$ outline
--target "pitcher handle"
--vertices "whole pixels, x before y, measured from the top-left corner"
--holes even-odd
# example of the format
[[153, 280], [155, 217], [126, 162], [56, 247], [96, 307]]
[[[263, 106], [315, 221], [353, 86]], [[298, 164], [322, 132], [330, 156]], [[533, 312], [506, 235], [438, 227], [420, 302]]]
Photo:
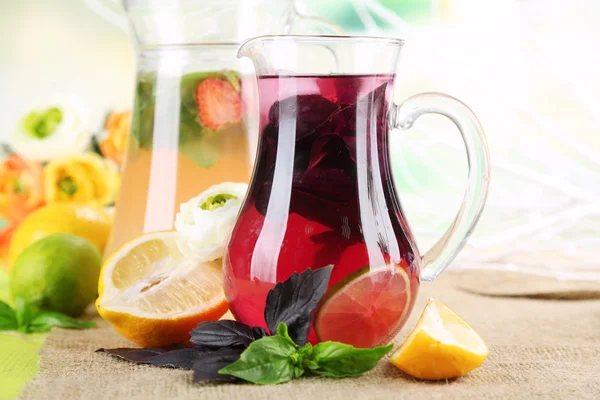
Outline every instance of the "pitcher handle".
[[463, 247], [474, 228], [483, 210], [489, 187], [490, 171], [489, 152], [486, 139], [482, 128], [476, 116], [467, 106], [457, 99], [447, 95], [436, 93], [423, 93], [411, 97], [402, 103], [396, 110], [394, 126], [401, 129], [409, 129], [421, 115], [429, 113], [440, 114], [450, 119], [458, 128], [465, 144], [468, 162], [468, 182], [461, 206], [454, 221], [449, 228], [433, 247], [424, 254], [422, 262], [421, 280], [426, 281], [432, 281], [447, 267]]
[[120, 1], [116, 0], [85, 0], [85, 4], [89, 7], [88, 8], [104, 18], [105, 19], [121, 29], [125, 32], [129, 31], [128, 30], [128, 24], [126, 18], [121, 14], [122, 8]]
[[[346, 35], [343, 29], [334, 23], [322, 18], [310, 16], [307, 16], [298, 11], [295, 3], [293, 10], [292, 17], [287, 29], [289, 30], [288, 34], [299, 33], [308, 34], [306, 33], [316, 34], [340, 36]], [[298, 21], [306, 23], [309, 28], [307, 29], [300, 29], [300, 32], [294, 32]]]

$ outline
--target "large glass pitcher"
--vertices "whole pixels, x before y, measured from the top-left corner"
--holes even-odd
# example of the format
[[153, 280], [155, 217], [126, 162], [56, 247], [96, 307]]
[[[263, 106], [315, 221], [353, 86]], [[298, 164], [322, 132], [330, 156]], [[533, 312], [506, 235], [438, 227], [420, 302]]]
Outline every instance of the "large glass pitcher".
[[[249, 179], [250, 161], [249, 155], [251, 118], [254, 114], [254, 81], [243, 79], [247, 72], [236, 57], [237, 41], [241, 36], [269, 31], [281, 33], [301, 26], [307, 29], [336, 31], [335, 26], [320, 20], [301, 17], [295, 12], [292, 1], [236, 0], [125, 0], [123, 4], [129, 19], [137, 52], [137, 73], [131, 130], [123, 170], [122, 186], [117, 201], [114, 229], [105, 254], [110, 254], [125, 242], [143, 233], [171, 229], [180, 204], [213, 185], [225, 181], [245, 182]], [[97, 9], [101, 3], [87, 1]]]
[[[258, 155], [251, 184], [224, 258], [225, 291], [232, 312], [238, 320], [253, 326], [264, 326], [263, 310], [268, 290], [295, 272], [333, 265], [329, 287], [315, 317], [311, 341], [340, 341], [360, 347], [369, 347], [389, 342], [403, 325], [412, 309], [421, 280], [430, 281], [445, 269], [462, 247], [481, 214], [486, 197], [489, 179], [488, 151], [482, 130], [475, 116], [464, 104], [446, 95], [433, 93], [416, 95], [398, 106], [392, 102], [396, 65], [403, 41], [384, 38], [265, 36], [242, 44], [239, 54], [253, 60], [257, 72], [260, 114], [260, 133]], [[469, 163], [468, 184], [463, 203], [453, 224], [434, 247], [421, 256], [402, 210], [392, 177], [388, 136], [393, 128], [408, 128], [425, 112], [445, 115], [456, 124], [464, 138]]]

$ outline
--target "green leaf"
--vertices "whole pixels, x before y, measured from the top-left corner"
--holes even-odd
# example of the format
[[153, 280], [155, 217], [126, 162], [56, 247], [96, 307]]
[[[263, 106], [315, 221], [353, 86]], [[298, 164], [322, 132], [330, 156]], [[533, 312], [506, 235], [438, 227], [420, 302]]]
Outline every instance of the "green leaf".
[[27, 328], [30, 322], [35, 316], [37, 312], [36, 308], [31, 305], [27, 303], [21, 298], [16, 298], [15, 303], [16, 315], [20, 331], [27, 332]]
[[282, 322], [280, 322], [277, 327], [277, 335], [286, 339], [297, 348], [299, 347], [296, 344], [290, 336], [288, 332], [288, 328], [286, 324]]
[[148, 149], [152, 149], [154, 129], [155, 95], [154, 90], [155, 88], [156, 78], [154, 74], [146, 73], [138, 75], [137, 80], [135, 102], [132, 115], [131, 134], [134, 139], [133, 143], [137, 145], [136, 148]]
[[241, 78], [241, 74], [235, 71], [229, 70], [225, 70], [222, 72], [225, 79], [232, 87], [232, 88], [238, 92], [240, 92], [241, 88], [241, 83], [240, 85]]
[[16, 320], [16, 315], [15, 311], [11, 306], [6, 303], [2, 301], [0, 301], [0, 316], [7, 316], [11, 315], [15, 317]]
[[384, 356], [392, 349], [393, 345], [376, 347], [368, 349], [358, 348], [345, 344], [337, 342], [323, 342], [316, 345], [313, 349], [312, 358], [305, 362], [305, 366], [315, 373], [321, 375], [332, 377], [342, 377], [357, 376], [374, 368], [378, 363], [380, 359]]
[[182, 113], [186, 112], [191, 115], [196, 119], [198, 112], [196, 101], [196, 90], [201, 81], [208, 78], [223, 78], [223, 74], [219, 72], [198, 72], [196, 73], [191, 73], [183, 76], [180, 85], [181, 107]]
[[188, 141], [184, 144], [180, 143], [179, 152], [197, 165], [203, 168], [209, 168], [215, 164], [223, 153], [224, 149], [223, 136], [211, 133], [200, 138]]
[[318, 365], [313, 359], [313, 346], [309, 343], [308, 343], [299, 349], [299, 353], [302, 361], [302, 365], [304, 370], [310, 370], [317, 369]]
[[[222, 138], [203, 140], [205, 136], [215, 136], [213, 131], [203, 126], [198, 117], [198, 108], [196, 102], [196, 90], [200, 82], [208, 78], [213, 78], [227, 81], [235, 90], [240, 91], [240, 74], [233, 71], [210, 71], [193, 73], [182, 76], [180, 83], [180, 96], [181, 100], [179, 122], [179, 136], [178, 141], [180, 152], [195, 163], [204, 168], [209, 168], [217, 162], [223, 150]], [[135, 103], [132, 116], [131, 135], [135, 140], [131, 142], [134, 149], [130, 151], [133, 155], [138, 148], [151, 150], [153, 145], [154, 129], [154, 120], [156, 108], [156, 75], [151, 73], [141, 73], [137, 78]]]
[[276, 335], [278, 336], [268, 336], [253, 342], [250, 345], [242, 354], [239, 360], [218, 371], [221, 374], [232, 375], [247, 381], [258, 384], [274, 384], [286, 382], [299, 377], [304, 373], [303, 368], [297, 364], [298, 350], [296, 345], [288, 337]]
[[84, 321], [72, 318], [63, 314], [55, 312], [42, 312], [32, 319], [28, 326], [28, 332], [44, 332], [48, 331], [53, 327], [58, 327], [66, 329], [86, 329], [93, 328], [97, 325], [94, 322]]
[[16, 313], [14, 309], [4, 302], [0, 301], [0, 331], [11, 330], [18, 330], [19, 326]]

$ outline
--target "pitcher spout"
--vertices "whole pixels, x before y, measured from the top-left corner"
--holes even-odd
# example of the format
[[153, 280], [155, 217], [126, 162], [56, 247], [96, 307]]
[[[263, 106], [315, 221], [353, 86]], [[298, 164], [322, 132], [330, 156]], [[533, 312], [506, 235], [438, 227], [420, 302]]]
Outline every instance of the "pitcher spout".
[[247, 40], [242, 43], [238, 49], [237, 54], [237, 58], [249, 58], [254, 61], [255, 56], [259, 53], [259, 49], [262, 48], [262, 41], [261, 37], [252, 38]]

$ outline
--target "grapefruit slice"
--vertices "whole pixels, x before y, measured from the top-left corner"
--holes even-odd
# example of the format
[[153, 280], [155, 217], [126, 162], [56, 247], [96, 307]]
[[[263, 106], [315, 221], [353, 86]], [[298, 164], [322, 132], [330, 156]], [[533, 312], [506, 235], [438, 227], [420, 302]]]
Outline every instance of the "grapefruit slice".
[[99, 297], [96, 302], [98, 312], [106, 320], [122, 335], [138, 345], [146, 347], [160, 347], [188, 340], [190, 331], [200, 322], [210, 320], [217, 320], [226, 313], [228, 307], [223, 290], [223, 280], [220, 261], [204, 261], [192, 258], [186, 258], [177, 247], [178, 232], [156, 232], [143, 235], [127, 243], [106, 261], [101, 271], [99, 283]]
[[337, 341], [349, 344], [361, 348], [369, 348], [384, 344], [393, 338], [402, 326], [408, 316], [411, 302], [410, 280], [406, 271], [399, 264], [376, 269], [364, 268], [350, 275], [332, 287], [326, 295], [315, 319], [315, 330], [319, 341]]

